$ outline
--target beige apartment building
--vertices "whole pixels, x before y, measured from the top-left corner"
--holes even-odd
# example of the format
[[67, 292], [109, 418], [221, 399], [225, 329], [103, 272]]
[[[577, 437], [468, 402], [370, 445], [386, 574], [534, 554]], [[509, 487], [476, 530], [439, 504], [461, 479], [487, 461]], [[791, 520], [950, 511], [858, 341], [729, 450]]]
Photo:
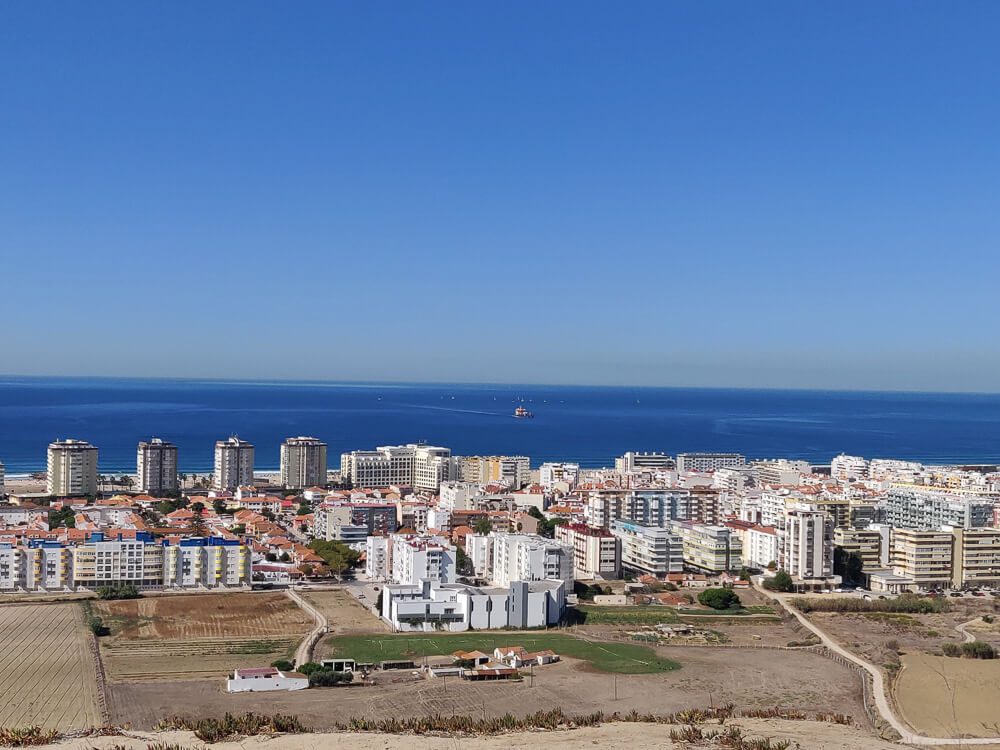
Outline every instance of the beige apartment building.
[[142, 441], [138, 443], [137, 452], [137, 467], [138, 489], [142, 492], [152, 494], [178, 489], [178, 454], [177, 447], [171, 443], [157, 438], [153, 438], [149, 441]]
[[299, 436], [286, 439], [280, 450], [280, 461], [281, 483], [285, 488], [300, 489], [317, 486], [325, 487], [327, 483], [327, 444], [314, 437]]
[[254, 458], [254, 446], [248, 442], [241, 440], [237, 436], [233, 436], [224, 441], [218, 441], [215, 446], [214, 467], [214, 483], [215, 489], [226, 490], [232, 490], [242, 486], [248, 486], [253, 484]]
[[953, 576], [952, 558], [954, 539], [953, 533], [949, 530], [933, 530], [893, 529], [890, 538], [890, 563], [893, 574], [910, 582], [917, 589], [942, 588], [951, 586]]
[[52, 442], [48, 447], [47, 462], [47, 494], [59, 497], [93, 495], [97, 493], [97, 469], [98, 449], [86, 441], [70, 440]]

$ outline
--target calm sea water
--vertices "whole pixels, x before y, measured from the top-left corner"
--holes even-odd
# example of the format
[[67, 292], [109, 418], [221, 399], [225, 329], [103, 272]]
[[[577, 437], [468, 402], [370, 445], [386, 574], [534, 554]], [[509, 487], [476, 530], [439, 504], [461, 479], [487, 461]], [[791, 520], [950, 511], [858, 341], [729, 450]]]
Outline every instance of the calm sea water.
[[[85, 439], [98, 446], [101, 472], [135, 470], [136, 441], [157, 436], [179, 445], [182, 471], [210, 471], [215, 441], [235, 433], [255, 444], [257, 469], [277, 468], [280, 442], [288, 436], [311, 435], [328, 441], [331, 467], [341, 451], [422, 440], [449, 447], [457, 454], [526, 454], [535, 466], [543, 460], [575, 460], [588, 467], [606, 466], [625, 451], [739, 451], [751, 457], [794, 457], [824, 463], [839, 452], [947, 463], [1000, 461], [1000, 395], [589, 387], [228, 382], [175, 380], [27, 378], [0, 378], [0, 456], [9, 474], [44, 469], [46, 445], [55, 438]], [[512, 412], [521, 402], [536, 415], [534, 419], [513, 419]]]

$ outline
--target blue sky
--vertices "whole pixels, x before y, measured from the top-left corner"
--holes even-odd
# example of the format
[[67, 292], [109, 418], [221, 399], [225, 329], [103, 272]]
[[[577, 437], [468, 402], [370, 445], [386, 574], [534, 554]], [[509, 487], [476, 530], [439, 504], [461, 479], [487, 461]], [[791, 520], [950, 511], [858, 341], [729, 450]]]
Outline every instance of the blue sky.
[[1000, 358], [995, 347], [1000, 187], [999, 4], [986, 2], [699, 3], [395, 3], [369, 2], [11, 3], [0, 4], [0, 373], [979, 390], [1000, 391]]

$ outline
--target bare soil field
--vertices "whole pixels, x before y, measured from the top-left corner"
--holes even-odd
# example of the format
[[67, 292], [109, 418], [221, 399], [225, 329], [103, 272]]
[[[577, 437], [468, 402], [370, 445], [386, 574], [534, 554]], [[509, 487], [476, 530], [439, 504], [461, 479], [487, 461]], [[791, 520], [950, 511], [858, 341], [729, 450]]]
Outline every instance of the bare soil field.
[[902, 655], [902, 668], [894, 683], [894, 696], [902, 717], [915, 731], [932, 736], [1000, 737], [1000, 661], [952, 658], [917, 652]]
[[14, 605], [0, 607], [0, 693], [4, 697], [0, 709], [0, 726], [19, 726], [31, 724], [62, 730], [97, 726], [102, 723], [97, 701], [96, 669], [88, 642], [91, 636], [85, 625], [81, 605], [66, 603], [51, 605]]
[[226, 694], [222, 679], [167, 682], [135, 682], [111, 685], [113, 720], [147, 730], [166, 715], [205, 717], [246, 711], [297, 714], [307, 725], [322, 729], [353, 716], [421, 716], [429, 713], [489, 715], [523, 714], [559, 707], [575, 713], [636, 711], [663, 714], [687, 708], [732, 702], [739, 707], [780, 707], [810, 712], [847, 713], [862, 725], [866, 721], [860, 699], [861, 686], [857, 674], [819, 655], [805, 652], [721, 648], [669, 647], [656, 649], [658, 654], [683, 663], [681, 670], [653, 674], [615, 675], [595, 672], [573, 658], [534, 670], [534, 678], [516, 682], [469, 683], [455, 679], [412, 679], [409, 671], [378, 673], [378, 686], [313, 689], [294, 693]]
[[93, 602], [93, 613], [104, 618], [114, 637], [126, 639], [185, 639], [244, 637], [257, 637], [270, 634], [304, 634], [312, 625], [312, 619], [285, 595], [277, 592], [245, 593], [227, 593], [181, 595], [143, 598], [128, 600]]
[[112, 635], [101, 639], [102, 655], [109, 680], [183, 680], [212, 677], [222, 679], [235, 668], [267, 665], [278, 658], [290, 658], [303, 635], [312, 627], [312, 619], [283, 593], [238, 593], [161, 597], [92, 603], [94, 614], [103, 617]]
[[372, 632], [386, 632], [390, 629], [385, 623], [374, 615], [347, 592], [342, 590], [332, 590], [328, 591], [301, 591], [300, 596], [314, 606], [327, 617], [330, 633], [337, 635]]

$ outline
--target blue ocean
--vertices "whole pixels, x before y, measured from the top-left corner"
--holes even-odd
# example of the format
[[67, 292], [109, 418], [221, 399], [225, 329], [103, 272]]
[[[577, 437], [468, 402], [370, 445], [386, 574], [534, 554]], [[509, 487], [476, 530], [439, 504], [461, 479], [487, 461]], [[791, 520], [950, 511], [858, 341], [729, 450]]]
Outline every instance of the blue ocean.
[[[288, 436], [311, 435], [328, 441], [331, 467], [343, 451], [422, 440], [451, 448], [457, 454], [525, 454], [536, 464], [546, 460], [574, 460], [587, 467], [609, 466], [624, 451], [737, 451], [752, 457], [790, 457], [825, 463], [838, 452], [946, 463], [991, 463], [1000, 461], [1000, 395], [509, 385], [195, 381], [191, 380], [0, 377], [0, 459], [11, 474], [45, 469], [46, 445], [54, 439], [79, 438], [98, 445], [101, 472], [135, 471], [136, 442], [156, 436], [178, 444], [181, 471], [211, 471], [214, 441], [236, 434], [255, 444], [257, 469], [277, 468], [280, 442]], [[523, 406], [535, 414], [533, 419], [513, 419], [516, 406]]]

